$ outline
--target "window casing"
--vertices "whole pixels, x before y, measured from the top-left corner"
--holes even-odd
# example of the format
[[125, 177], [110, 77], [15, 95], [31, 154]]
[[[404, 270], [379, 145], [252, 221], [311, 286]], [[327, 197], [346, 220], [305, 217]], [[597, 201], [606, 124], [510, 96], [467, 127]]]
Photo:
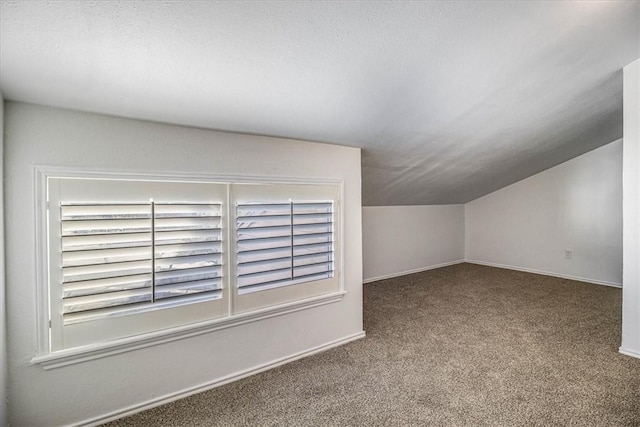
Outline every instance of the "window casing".
[[[311, 298], [341, 292], [339, 273], [340, 248], [339, 185], [331, 183], [218, 182], [160, 179], [135, 179], [47, 176], [44, 180], [46, 192], [46, 243], [49, 340], [43, 354], [107, 343], [138, 336], [219, 321], [232, 325], [234, 316], [267, 310]], [[254, 251], [245, 250], [255, 232], [266, 234], [263, 242], [284, 238], [289, 243]], [[266, 208], [276, 207], [276, 215], [263, 215], [253, 218], [251, 212], [271, 213]]]

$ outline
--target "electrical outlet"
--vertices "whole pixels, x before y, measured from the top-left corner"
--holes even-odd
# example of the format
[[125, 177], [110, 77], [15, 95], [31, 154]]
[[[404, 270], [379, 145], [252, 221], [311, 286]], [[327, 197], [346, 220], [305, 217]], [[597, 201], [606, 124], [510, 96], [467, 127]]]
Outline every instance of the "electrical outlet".
[[564, 258], [567, 259], [572, 259], [572, 250], [570, 249], [565, 249], [564, 252]]

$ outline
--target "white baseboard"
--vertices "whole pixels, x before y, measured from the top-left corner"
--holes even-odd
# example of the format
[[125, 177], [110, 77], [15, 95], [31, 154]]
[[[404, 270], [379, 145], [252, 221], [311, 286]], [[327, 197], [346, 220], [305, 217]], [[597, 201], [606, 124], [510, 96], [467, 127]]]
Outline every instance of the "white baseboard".
[[625, 349], [622, 347], [620, 347], [619, 350], [620, 353], [625, 355], [640, 359], [640, 352], [633, 351], [631, 350]]
[[600, 285], [619, 288], [622, 288], [622, 284], [604, 281], [603, 281], [575, 276], [545, 271], [527, 268], [481, 261], [467, 259], [463, 262], [469, 263], [500, 268], [518, 271], [533, 273], [548, 276], [562, 278], [571, 280]]
[[410, 270], [376, 277], [370, 278], [363, 280], [363, 284], [365, 284], [377, 281], [406, 275], [425, 271], [439, 268], [453, 265], [463, 263], [466, 261], [461, 259], [458, 260], [420, 268]]
[[310, 349], [254, 367], [231, 374], [215, 380], [211, 381], [173, 393], [169, 394], [99, 416], [77, 423], [72, 424], [72, 426], [96, 426], [171, 402], [236, 381], [241, 379], [294, 361], [309, 356], [334, 348], [365, 337], [365, 332], [362, 331], [345, 337]]

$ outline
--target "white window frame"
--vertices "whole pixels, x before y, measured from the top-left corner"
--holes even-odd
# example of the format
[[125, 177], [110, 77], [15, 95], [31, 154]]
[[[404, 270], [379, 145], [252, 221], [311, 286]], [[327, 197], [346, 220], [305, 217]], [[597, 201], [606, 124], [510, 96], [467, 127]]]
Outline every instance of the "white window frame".
[[[344, 193], [344, 182], [340, 179], [259, 176], [251, 175], [230, 175], [127, 171], [66, 168], [46, 166], [34, 166], [34, 189], [36, 257], [36, 306], [37, 332], [36, 355], [30, 362], [41, 365], [45, 369], [51, 369], [129, 351], [208, 333], [214, 331], [318, 306], [341, 301], [346, 293], [342, 269], [344, 265], [344, 209], [342, 209]], [[46, 200], [47, 182], [49, 178], [74, 178], [160, 181], [180, 181], [222, 184], [256, 184], [309, 185], [336, 186], [338, 196], [334, 213], [340, 226], [334, 231], [336, 243], [335, 275], [339, 285], [334, 291], [292, 301], [288, 301], [235, 314], [228, 312], [228, 316], [160, 330], [99, 343], [55, 351], [51, 351], [50, 323], [49, 266], [48, 257], [49, 245], [47, 233], [48, 225]], [[226, 246], [225, 251], [230, 254], [235, 250], [232, 237], [235, 227], [227, 227]], [[228, 216], [234, 207], [231, 200], [225, 200]], [[227, 268], [225, 273], [231, 277], [235, 273]], [[230, 305], [235, 294], [232, 289], [231, 296], [228, 300]]]

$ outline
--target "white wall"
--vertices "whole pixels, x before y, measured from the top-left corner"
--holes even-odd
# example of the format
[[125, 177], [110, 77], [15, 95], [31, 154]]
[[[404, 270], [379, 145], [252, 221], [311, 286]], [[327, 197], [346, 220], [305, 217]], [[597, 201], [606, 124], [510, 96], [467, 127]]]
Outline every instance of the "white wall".
[[[622, 140], [618, 140], [538, 174], [466, 204], [466, 257], [467, 261], [520, 269], [599, 283], [621, 286], [622, 279]], [[572, 249], [573, 259], [565, 259], [564, 249]]]
[[4, 162], [3, 155], [3, 144], [4, 128], [3, 124], [4, 116], [4, 100], [0, 92], [0, 426], [5, 425], [7, 417], [6, 411], [7, 405], [7, 366], [6, 353], [7, 349], [6, 336], [6, 318], [5, 295], [5, 279], [4, 256], [4, 198], [3, 194], [4, 184], [4, 175], [3, 166]]
[[623, 201], [624, 252], [623, 265], [623, 308], [621, 352], [640, 358], [640, 170], [640, 58], [624, 68], [624, 132]]
[[464, 259], [464, 205], [435, 205], [433, 206], [401, 206], [363, 207], [363, 276], [366, 282], [424, 270], [461, 261]]
[[[5, 108], [5, 157], [7, 312], [10, 337], [8, 351], [10, 405], [8, 417], [12, 425], [60, 425], [92, 420], [98, 422], [127, 408], [160, 401], [165, 397], [179, 397], [179, 393], [207, 386], [221, 379], [324, 346], [362, 336], [362, 270], [360, 149], [273, 138], [218, 132], [108, 117], [16, 103], [6, 103]], [[344, 281], [347, 294], [341, 301], [168, 343], [46, 371], [40, 366], [29, 363], [36, 349], [34, 214], [34, 165], [89, 167], [108, 169], [327, 178], [344, 179]]]

